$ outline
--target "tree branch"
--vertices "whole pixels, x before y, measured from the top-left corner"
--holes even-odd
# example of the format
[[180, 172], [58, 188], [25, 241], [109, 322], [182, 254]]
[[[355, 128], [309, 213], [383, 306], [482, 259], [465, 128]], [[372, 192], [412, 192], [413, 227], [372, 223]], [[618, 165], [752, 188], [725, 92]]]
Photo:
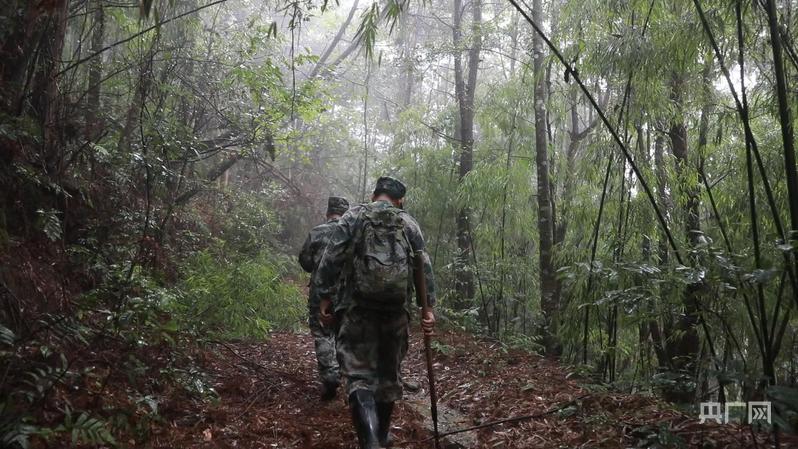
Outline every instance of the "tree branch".
[[66, 72], [88, 61], [117, 46], [125, 43], [159, 28], [163, 25], [208, 8], [220, 4], [224, 3], [228, 0], [217, 0], [215, 1], [162, 21], [155, 24], [145, 29], [126, 38], [108, 45], [99, 50], [94, 52], [89, 55], [74, 62], [56, 74], [55, 77], [58, 78]]

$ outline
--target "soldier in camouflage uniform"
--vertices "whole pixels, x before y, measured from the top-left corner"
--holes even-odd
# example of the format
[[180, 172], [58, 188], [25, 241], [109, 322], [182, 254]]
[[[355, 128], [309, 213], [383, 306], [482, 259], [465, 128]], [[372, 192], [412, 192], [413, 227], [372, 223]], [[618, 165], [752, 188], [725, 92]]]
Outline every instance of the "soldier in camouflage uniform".
[[[403, 241], [409, 244], [408, 250], [422, 251], [430, 305], [435, 303], [435, 291], [432, 271], [421, 230], [415, 219], [401, 209], [406, 188], [399, 180], [382, 176], [378, 181], [372, 197], [372, 203], [355, 206], [341, 217], [328, 241], [328, 245], [314, 276], [314, 285], [321, 298], [321, 319], [324, 324], [338, 323], [337, 352], [342, 375], [346, 381], [346, 389], [361, 449], [387, 448], [390, 443], [389, 431], [394, 402], [402, 397], [402, 386], [400, 378], [400, 366], [408, 347], [408, 326], [411, 307], [412, 282], [405, 285], [401, 300], [394, 302], [392, 308], [384, 302], [358, 298], [361, 288], [354, 285], [358, 249], [362, 247], [364, 222], [373, 218], [373, 211], [393, 210], [400, 221], [395, 226], [403, 228]], [[424, 332], [432, 334], [435, 318], [430, 311], [421, 321]], [[343, 283], [337, 282], [343, 268]], [[412, 264], [412, 254], [408, 254], [407, 262]], [[380, 284], [382, 279], [375, 279], [374, 284]]]
[[311, 274], [311, 283], [309, 287], [308, 312], [308, 322], [315, 344], [315, 350], [319, 374], [322, 382], [322, 400], [330, 400], [334, 398], [340, 382], [339, 367], [336, 356], [336, 348], [334, 328], [322, 326], [319, 320], [319, 314], [320, 298], [312, 280], [321, 258], [334, 225], [343, 214], [348, 210], [349, 204], [344, 197], [328, 197], [328, 205], [326, 214], [327, 222], [316, 227], [311, 230], [305, 242], [299, 255], [299, 262], [303, 269]]

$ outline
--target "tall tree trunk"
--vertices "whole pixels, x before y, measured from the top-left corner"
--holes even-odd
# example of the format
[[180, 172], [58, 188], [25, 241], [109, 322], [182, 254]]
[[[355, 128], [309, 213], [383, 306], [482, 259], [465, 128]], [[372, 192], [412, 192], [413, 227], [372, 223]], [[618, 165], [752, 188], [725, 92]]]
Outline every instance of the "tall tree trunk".
[[[567, 229], [567, 221], [572, 200], [574, 183], [573, 178], [576, 167], [577, 156], [584, 141], [599, 122], [598, 117], [588, 116], [588, 125], [580, 130], [579, 101], [578, 102], [579, 89], [574, 84], [569, 91], [569, 103], [572, 107], [570, 113], [570, 120], [571, 128], [568, 134], [569, 138], [566, 154], [566, 167], [564, 171], [564, 180], [562, 184], [562, 193], [560, 197], [560, 206], [558, 211], [557, 220], [554, 226], [554, 241], [555, 245], [560, 243], [564, 240]], [[604, 108], [608, 102], [610, 90], [608, 88], [599, 101], [600, 106]]]
[[63, 0], [56, 3], [50, 15], [49, 32], [42, 35], [41, 48], [41, 64], [35, 77], [35, 87], [32, 99], [36, 113], [42, 122], [43, 128], [43, 153], [48, 175], [55, 179], [59, 175], [63, 157], [62, 132], [63, 103], [58, 87], [58, 76], [66, 29], [66, 24], [68, 13], [68, 0]]
[[55, 15], [59, 14], [63, 6], [63, 2], [53, 2], [45, 7], [39, 2], [18, 0], [6, 1], [0, 7], [0, 16], [11, 19], [5, 22], [9, 25], [0, 36], [0, 106], [10, 114], [21, 115], [24, 109], [26, 95], [29, 89], [29, 78], [35, 71], [43, 41], [42, 34], [47, 31], [54, 35], [49, 24]]
[[[547, 354], [560, 355], [561, 347], [557, 337], [557, 324], [559, 308], [559, 299], [556, 294], [557, 286], [552, 257], [554, 237], [549, 171], [548, 142], [546, 115], [546, 87], [543, 40], [536, 33], [533, 40], [533, 67], [535, 79], [534, 98], [536, 165], [537, 171], [538, 228], [539, 234], [540, 299], [543, 322], [542, 334]], [[542, 0], [533, 0], [533, 20], [537, 23], [542, 23]]]
[[152, 65], [158, 42], [157, 36], [152, 42], [148, 51], [141, 63], [136, 89], [127, 112], [123, 128], [119, 137], [117, 146], [118, 150], [123, 153], [129, 151], [132, 135], [137, 126], [144, 126], [140, 121], [140, 114], [146, 100], [149, 89], [152, 82]]
[[766, 0], [766, 7], [774, 65], [774, 70], [781, 128], [784, 153], [786, 181], [787, 186], [791, 223], [793, 231], [798, 230], [798, 174], [796, 170], [796, 160], [794, 146], [794, 134], [788, 92], [787, 82], [782, 54], [781, 34], [778, 22], [778, 14], [774, 0]]
[[509, 58], [510, 70], [509, 77], [511, 78], [515, 76], [516, 66], [516, 60], [518, 49], [518, 37], [520, 14], [514, 10], [510, 13], [512, 14], [511, 29], [510, 33], [511, 43], [510, 57]]
[[[652, 323], [649, 321], [641, 321], [638, 327], [638, 356], [640, 361], [641, 373], [641, 378], [645, 379], [651, 376], [650, 368], [651, 352], [652, 347], [656, 348], [651, 331]], [[650, 142], [650, 124], [643, 125], [642, 123], [636, 123], [637, 143], [637, 155], [638, 159], [645, 168], [646, 173], [650, 173], [651, 165]], [[642, 261], [647, 264], [651, 262], [652, 244], [649, 232], [645, 232], [641, 242], [641, 253]], [[637, 276], [635, 283], [638, 286], [642, 286], [646, 280], [641, 276]], [[650, 223], [652, 220], [651, 213], [647, 210], [643, 220]], [[652, 313], [651, 303], [650, 302], [645, 305], [647, 313]]]
[[[412, 103], [413, 92], [416, 82], [415, 64], [416, 52], [416, 45], [418, 41], [420, 25], [419, 16], [412, 14], [408, 13], [402, 15], [402, 25], [399, 44], [401, 48], [401, 61], [402, 81], [401, 98], [396, 102], [401, 105], [401, 110], [407, 109]], [[409, 22], [412, 18], [414, 24], [411, 26]]]
[[[481, 17], [481, 0], [472, 0], [472, 35], [468, 52], [467, 73], [464, 73], [462, 55], [463, 40], [462, 35], [462, 23], [463, 9], [462, 0], [453, 0], [454, 10], [453, 42], [455, 47], [454, 61], [455, 79], [455, 91], [459, 108], [458, 134], [460, 139], [459, 178], [460, 183], [472, 169], [473, 163], [474, 129], [474, 99], [482, 40], [480, 35]], [[458, 250], [457, 270], [455, 284], [457, 299], [456, 306], [461, 309], [468, 306], [475, 293], [473, 275], [469, 266], [471, 254], [471, 242], [469, 220], [469, 207], [464, 207], [458, 211], [456, 222]]]
[[[637, 147], [638, 157], [641, 162], [646, 168], [647, 174], [651, 168], [650, 141], [650, 124], [647, 124], [644, 129], [643, 124], [639, 123], [636, 125], [637, 141]], [[646, 232], [643, 236], [641, 244], [641, 253], [644, 263], [650, 263], [651, 251], [651, 242], [650, 233]], [[647, 220], [651, 220], [654, 218], [652, 217]]]
[[321, 71], [324, 68], [327, 61], [343, 37], [354, 16], [359, 4], [359, 0], [355, 0], [345, 20], [342, 24], [331, 42], [327, 46], [308, 76], [308, 79], [314, 79]]
[[[667, 169], [665, 157], [665, 148], [664, 137], [659, 134], [655, 137], [654, 144], [654, 162], [657, 185], [657, 192], [658, 202], [661, 204], [666, 220], [669, 220], [673, 206], [672, 199], [669, 192]], [[660, 265], [666, 265], [669, 259], [668, 246], [668, 242], [665, 236], [662, 234], [658, 240], [658, 245], [657, 252]]]
[[[665, 144], [663, 134], [657, 134], [654, 140], [654, 166], [657, 183], [657, 192], [658, 202], [663, 209], [666, 219], [670, 216], [670, 212], [673, 206], [669, 191], [667, 179], [667, 170], [664, 151], [665, 151]], [[657, 358], [658, 366], [660, 370], [671, 370], [670, 361], [666, 349], [666, 335], [662, 328], [668, 329], [670, 325], [665, 316], [665, 326], [660, 326], [660, 322], [656, 318], [652, 318], [648, 323], [648, 327]], [[660, 266], [665, 266], [669, 260], [668, 247], [668, 243], [666, 238], [661, 232], [657, 244], [657, 254]], [[667, 284], [660, 288], [661, 292], [661, 296], [666, 296], [669, 288]]]
[[[671, 82], [671, 97], [677, 109], [677, 115], [671, 122], [669, 134], [673, 154], [676, 160], [676, 170], [680, 177], [680, 182], [685, 190], [687, 200], [684, 206], [685, 230], [688, 244], [691, 250], [698, 245], [700, 237], [698, 186], [694, 183], [687, 180], [691, 178], [686, 126], [684, 122], [684, 99], [686, 84], [683, 74], [674, 73]], [[700, 281], [687, 286], [682, 295], [682, 299], [684, 310], [676, 320], [673, 333], [671, 332], [668, 344], [668, 351], [673, 370], [692, 376], [697, 359], [699, 340], [697, 329], [698, 319], [698, 296], [700, 288]], [[664, 391], [666, 399], [674, 402], [689, 403], [694, 397], [696, 391], [687, 387], [688, 383], [681, 383], [678, 389]], [[692, 265], [696, 264], [698, 260], [692, 259]]]
[[[205, 182], [212, 182], [218, 179], [226, 173], [231, 168], [244, 157], [244, 152], [236, 151], [228, 156], [213, 167], [209, 169], [205, 177]], [[181, 206], [189, 202], [189, 200], [202, 191], [202, 186], [198, 186], [190, 189], [180, 195], [175, 199], [174, 204], [176, 206]]]
[[[86, 104], [85, 127], [85, 138], [89, 141], [93, 141], [97, 139], [101, 126], [98, 119], [101, 104], [100, 95], [101, 91], [100, 87], [102, 75], [102, 57], [96, 57], [89, 62], [88, 84], [88, 88]], [[92, 0], [90, 3], [94, 9], [93, 16], [93, 27], [90, 50], [93, 54], [99, 52], [103, 45], [104, 39], [105, 17], [102, 0]]]

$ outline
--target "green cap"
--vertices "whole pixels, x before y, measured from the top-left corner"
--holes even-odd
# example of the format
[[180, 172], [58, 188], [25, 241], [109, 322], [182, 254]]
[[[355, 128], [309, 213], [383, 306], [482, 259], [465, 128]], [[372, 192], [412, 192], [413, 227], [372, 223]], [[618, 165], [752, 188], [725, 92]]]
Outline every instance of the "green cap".
[[327, 215], [343, 215], [349, 208], [349, 203], [347, 199], [342, 197], [331, 196], [328, 198]]
[[386, 194], [393, 199], [397, 200], [403, 198], [406, 193], [406, 188], [404, 184], [397, 179], [389, 176], [383, 176], [378, 179], [374, 190], [373, 195]]

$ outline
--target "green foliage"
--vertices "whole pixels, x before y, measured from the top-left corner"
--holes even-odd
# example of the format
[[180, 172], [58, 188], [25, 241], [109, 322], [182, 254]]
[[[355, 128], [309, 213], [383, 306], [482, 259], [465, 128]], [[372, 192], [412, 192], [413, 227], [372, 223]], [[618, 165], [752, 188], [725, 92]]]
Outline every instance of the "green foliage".
[[[85, 412], [76, 415], [67, 401], [63, 409], [63, 419], [54, 425], [42, 425], [30, 413], [50, 396], [57, 396], [52, 392], [72, 383], [83, 375], [72, 370], [65, 354], [53, 354], [49, 346], [39, 343], [35, 346], [26, 346], [28, 352], [34, 347], [38, 347], [38, 354], [22, 360], [17, 352], [0, 353], [0, 358], [6, 366], [6, 376], [14, 385], [14, 390], [6, 394], [0, 404], [0, 442], [4, 448], [29, 448], [32, 438], [47, 440], [69, 438], [74, 446], [78, 444], [99, 445], [117, 445], [106, 422]], [[42, 321], [41, 325], [48, 325], [57, 337], [51, 343], [58, 346], [69, 340], [72, 348], [76, 347], [75, 341], [82, 341], [82, 337], [70, 334], [79, 332], [77, 325], [68, 323], [70, 317], [56, 317], [57, 321], [52, 322]], [[22, 347], [20, 343], [14, 342], [17, 347]]]
[[45, 235], [52, 241], [60, 240], [62, 231], [61, 228], [61, 222], [58, 216], [58, 212], [51, 209], [46, 211], [41, 209], [36, 211], [40, 218], [40, 226]]
[[269, 247], [281, 229], [277, 213], [272, 206], [263, 200], [263, 196], [273, 193], [268, 190], [253, 193], [237, 192], [226, 196], [219, 206], [224, 208], [229, 212], [220, 217], [220, 235], [223, 236], [220, 240], [223, 244], [226, 253], [239, 254], [255, 257], [265, 248]]
[[538, 335], [526, 335], [516, 332], [514, 332], [505, 337], [505, 343], [509, 348], [518, 349], [528, 352], [542, 354], [545, 352], [545, 348], [542, 342], [542, 337]]
[[100, 446], [107, 445], [116, 447], [117, 443], [110, 430], [108, 423], [101, 419], [92, 416], [86, 411], [77, 414], [67, 406], [64, 411], [64, 417], [62, 423], [55, 427], [42, 427], [25, 423], [25, 420], [14, 422], [8, 419], [4, 405], [0, 403], [0, 442], [4, 447], [26, 449], [30, 446], [30, 437], [35, 437], [48, 440], [64, 437], [70, 441], [73, 446], [78, 445]]
[[798, 433], [798, 388], [785, 386], [770, 386], [767, 391], [767, 399], [772, 402], [772, 415], [773, 423], [781, 429], [794, 433]]
[[[294, 328], [304, 321], [305, 299], [293, 260], [283, 257], [321, 217], [321, 199], [334, 192], [362, 201], [375, 174], [394, 174], [408, 182], [407, 209], [421, 222], [435, 267], [442, 323], [499, 339], [505, 347], [540, 350], [540, 278], [533, 86], [542, 74], [533, 74], [525, 50], [533, 34], [511, 10], [490, 10], [484, 23], [464, 27], [461, 49], [452, 45], [451, 10], [409, 14], [410, 0], [366, 1], [353, 37], [351, 26], [340, 29], [350, 55], [380, 56], [379, 65], [349, 57], [329, 40], [341, 24], [330, 14], [318, 21], [313, 12], [335, 10], [330, 2], [228, 2], [142, 34], [142, 15], [173, 17], [197, 5], [144, 0], [141, 11], [105, 3], [105, 43], [121, 42], [106, 53], [59, 75], [58, 126], [43, 121], [37, 78], [19, 75], [0, 111], [0, 144], [5, 150], [0, 171], [0, 246], [4, 251], [30, 239], [44, 246], [20, 271], [38, 283], [16, 306], [33, 330], [14, 326], [21, 318], [0, 309], [0, 361], [10, 369], [0, 409], [0, 445], [22, 445], [36, 437], [72, 436], [75, 444], [110, 444], [99, 417], [61, 405], [63, 425], [38, 428], [43, 400], [97, 374], [73, 368], [74, 356], [94, 342], [119, 344], [127, 353], [118, 360], [131, 386], [153, 377], [200, 400], [215, 400], [212, 383], [193, 360], [181, 353], [181, 343], [212, 338], [265, 338], [271, 330]], [[784, 264], [794, 249], [776, 230], [777, 221], [786, 222], [789, 197], [783, 181], [784, 156], [772, 84], [772, 63], [760, 7], [743, 10], [747, 92], [764, 168], [753, 175], [758, 218], [752, 223], [748, 208], [744, 139], [728, 93], [690, 1], [547, 2], [545, 20], [553, 41], [572, 64], [630, 147], [683, 256], [678, 264], [636, 179], [590, 107], [550, 54], [545, 74], [548, 146], [556, 244], [553, 255], [559, 280], [559, 336], [565, 344], [564, 361], [581, 361], [583, 336], [590, 365], [579, 365], [602, 389], [627, 385], [689, 391], [696, 387], [696, 375], [670, 369], [667, 347], [686, 334], [674, 324], [689, 313], [701, 326], [695, 372], [705, 373], [738, 396], [760, 377], [760, 328], [770, 329], [776, 381], [783, 382], [796, 366], [794, 292]], [[452, 54], [465, 50], [478, 33], [484, 42], [476, 88], [473, 170], [460, 177], [459, 114], [452, 95]], [[46, 73], [48, 61], [63, 66], [86, 56], [96, 25], [92, 1], [71, 6], [62, 56], [26, 54], [28, 74]], [[137, 386], [129, 393], [130, 410], [106, 417], [112, 431], [146, 433], [157, 418], [159, 396]], [[734, 4], [706, 0], [708, 18], [729, 63], [736, 59]], [[463, 266], [475, 278], [475, 296], [454, 304], [454, 273]], [[470, 260], [460, 258], [455, 218], [465, 208], [469, 214]], [[794, 421], [793, 393], [772, 390], [785, 429]], [[89, 124], [91, 68], [101, 68], [96, 123]], [[20, 10], [1, 18], [0, 35], [9, 39], [26, 23]], [[681, 161], [673, 151], [672, 125], [688, 128], [688, 155]], [[656, 428], [641, 430], [640, 444], [667, 445], [667, 434]], [[596, 225], [607, 160], [612, 162], [601, 222]], [[154, 376], [146, 351], [170, 354]], [[37, 262], [51, 258], [55, 272], [36, 273]], [[774, 210], [765, 199], [762, 175], [769, 177]], [[759, 229], [761, 253], [755, 259], [752, 229]], [[52, 274], [66, 278], [54, 296]], [[787, 59], [788, 78], [795, 78], [795, 59]], [[612, 383], [605, 382], [617, 362], [619, 373]], [[24, 41], [8, 48], [36, 49]], [[694, 216], [701, 229], [687, 229]]]
[[4, 345], [9, 346], [13, 344], [15, 339], [15, 335], [14, 332], [1, 324], [0, 325], [0, 344]]
[[449, 345], [440, 342], [436, 340], [433, 340], [430, 345], [433, 350], [440, 354], [444, 356], [450, 356], [455, 352], [455, 348]]
[[631, 430], [630, 434], [636, 441], [634, 448], [644, 448], [659, 447], [677, 449], [687, 448], [683, 439], [673, 433], [665, 423], [659, 426], [651, 426], [649, 425], [637, 427]]
[[289, 272], [287, 263], [276, 259], [264, 252], [252, 258], [243, 258], [239, 260], [227, 260], [211, 251], [201, 251], [186, 264], [185, 278], [179, 285], [181, 294], [167, 306], [173, 313], [182, 328], [198, 334], [209, 334], [227, 338], [265, 338], [271, 330], [296, 328], [305, 312], [305, 299], [299, 287], [284, 281]]
[[27, 449], [30, 444], [30, 436], [38, 434], [39, 428], [35, 426], [27, 424], [22, 420], [16, 419], [8, 408], [8, 402], [0, 402], [0, 443], [2, 447]]
[[94, 446], [106, 444], [115, 445], [116, 441], [110, 432], [106, 423], [100, 419], [92, 417], [85, 412], [81, 412], [76, 418], [70, 407], [65, 409], [63, 423], [54, 430], [55, 433], [63, 432], [69, 434], [73, 445], [83, 443]]
[[[86, 293], [79, 301], [82, 311], [79, 317], [84, 318], [90, 317], [103, 319], [112, 324], [116, 334], [127, 342], [136, 347], [143, 347], [165, 343], [172, 344], [175, 325], [165, 311], [165, 306], [173, 301], [178, 292], [172, 288], [163, 286], [150, 274], [140, 268], [134, 267], [131, 273], [130, 268], [113, 265], [97, 271], [106, 275], [104, 282], [93, 290]], [[73, 331], [69, 335], [81, 335]]]
[[380, 6], [378, 2], [373, 2], [370, 7], [363, 12], [360, 24], [356, 34], [357, 39], [362, 43], [367, 58], [371, 58], [373, 54], [373, 51], [377, 36], [379, 24], [381, 17]]
[[663, 391], [678, 393], [687, 394], [696, 390], [696, 383], [691, 373], [686, 372], [664, 371], [655, 375], [652, 380], [652, 386]]
[[[207, 374], [197, 367], [190, 357], [187, 364], [185, 361], [180, 365], [176, 363], [170, 365], [165, 368], [160, 370], [160, 374], [171, 380], [191, 396], [198, 399], [207, 401], [218, 402], [220, 396], [212, 386], [212, 381]], [[150, 409], [151, 413], [157, 416], [157, 401], [153, 397], [146, 396], [139, 399], [137, 403], [145, 405]]]
[[[174, 287], [164, 287], [140, 268], [134, 269], [128, 279], [127, 269], [113, 266], [104, 268], [105, 282], [76, 301], [76, 314], [46, 314], [32, 324], [46, 336], [46, 340], [20, 340], [8, 327], [0, 325], [0, 360], [7, 368], [6, 383], [0, 384], [6, 394], [0, 405], [0, 440], [5, 448], [27, 448], [34, 440], [57, 441], [71, 441], [72, 445], [116, 446], [116, 435], [133, 435], [137, 441], [147, 441], [151, 426], [161, 420], [158, 411], [159, 396], [152, 393], [151, 385], [163, 385], [154, 391], [164, 391], [163, 386], [176, 387], [197, 400], [214, 401], [219, 398], [212, 386], [213, 381], [192, 358], [175, 346], [176, 340], [185, 341], [188, 337], [178, 325], [185, 317], [172, 308], [181, 303], [183, 292]], [[120, 408], [103, 407], [101, 415], [89, 410], [74, 410], [61, 391], [71, 391], [79, 385], [103, 386], [116, 369], [126, 380], [127, 405]], [[275, 265], [266, 263], [262, 266], [256, 263], [227, 273], [229, 286], [238, 280], [237, 273], [247, 273], [242, 288], [253, 288], [252, 296], [267, 292], [276, 301], [277, 296], [298, 298], [299, 290], [289, 287], [267, 289], [258, 285], [258, 276], [265, 276], [266, 281], [277, 282]], [[83, 365], [81, 357], [90, 351], [90, 341], [109, 343], [97, 337], [113, 336], [112, 344], [121, 345], [117, 363], [108, 374], [97, 374], [93, 365], [79, 369], [74, 365]], [[49, 418], [45, 425], [37, 413], [44, 400], [55, 401], [62, 415]], [[165, 350], [169, 357], [153, 378], [152, 363], [160, 363], [147, 356], [146, 349]], [[216, 336], [220, 334], [198, 322], [193, 322], [194, 337]], [[231, 316], [221, 311], [217, 323], [222, 327]], [[224, 331], [241, 335], [252, 330], [229, 328]], [[290, 319], [283, 314], [286, 321], [298, 322], [297, 315]], [[231, 307], [233, 313], [244, 313]]]

